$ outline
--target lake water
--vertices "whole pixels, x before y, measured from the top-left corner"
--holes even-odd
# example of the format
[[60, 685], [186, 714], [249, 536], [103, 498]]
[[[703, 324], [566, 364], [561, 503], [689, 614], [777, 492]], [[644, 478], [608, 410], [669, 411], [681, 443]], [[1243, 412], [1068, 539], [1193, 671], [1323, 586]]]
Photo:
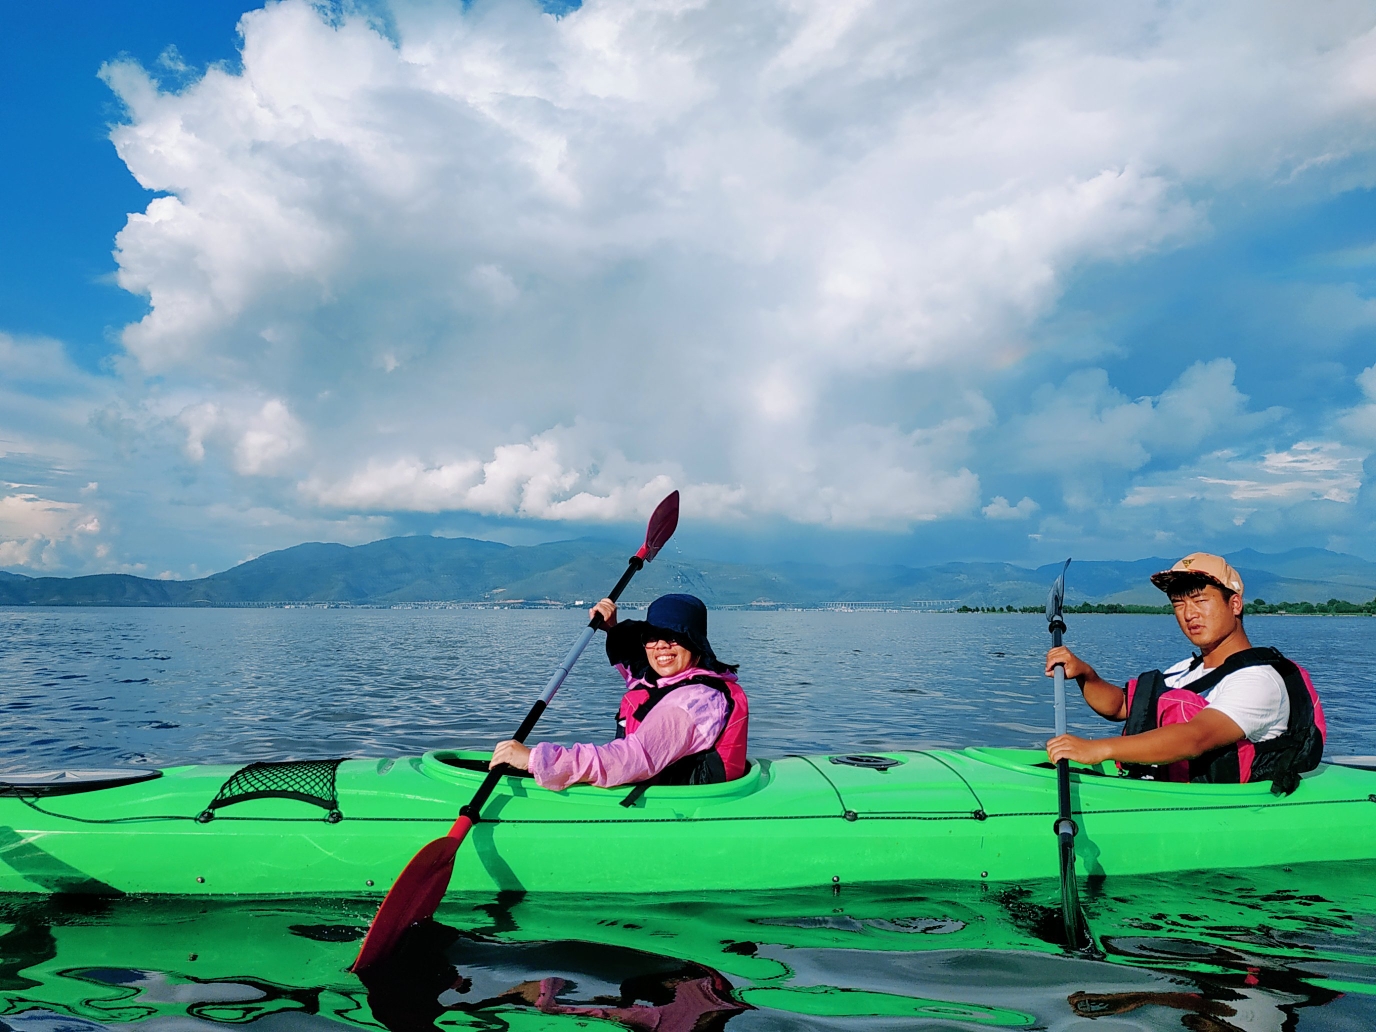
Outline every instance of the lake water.
[[[1091, 893], [1086, 907], [1109, 956], [1101, 962], [1066, 956], [1053, 944], [1055, 886], [1029, 885], [992, 891], [929, 884], [829, 893], [634, 902], [449, 899], [431, 941], [416, 946], [415, 981], [369, 995], [345, 971], [376, 899], [313, 904], [23, 900], [0, 902], [0, 1032], [148, 1025], [183, 1032], [251, 1022], [267, 1030], [359, 1026], [495, 1028], [803, 1028], [1036, 1028], [1264, 1030], [1376, 1028], [1376, 869], [1342, 868], [1226, 873], [1200, 880], [1128, 879]], [[509, 735], [584, 622], [572, 611], [0, 609], [0, 770], [21, 770], [401, 754], [442, 747], [484, 747]], [[710, 636], [720, 657], [738, 663], [752, 702], [752, 754], [1044, 743], [1053, 725], [1050, 681], [1040, 674], [1048, 639], [1044, 619], [1026, 615], [802, 612], [714, 612]], [[1376, 754], [1376, 620], [1258, 616], [1247, 623], [1255, 642], [1275, 645], [1310, 669], [1326, 703], [1330, 755]], [[1070, 616], [1067, 642], [1113, 681], [1184, 658], [1188, 649], [1170, 617]], [[607, 738], [621, 689], [594, 644], [532, 737], [566, 742]], [[1112, 733], [1071, 691], [1071, 729], [1088, 735]], [[455, 988], [431, 984], [453, 964], [470, 981]]]

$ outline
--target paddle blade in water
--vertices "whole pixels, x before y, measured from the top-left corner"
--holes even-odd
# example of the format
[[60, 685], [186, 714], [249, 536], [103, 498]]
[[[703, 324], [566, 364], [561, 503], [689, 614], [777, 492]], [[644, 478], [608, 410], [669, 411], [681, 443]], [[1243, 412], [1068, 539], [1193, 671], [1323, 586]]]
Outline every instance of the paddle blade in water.
[[416, 922], [433, 916], [448, 887], [452, 874], [455, 855], [471, 824], [467, 817], [461, 817], [446, 836], [428, 843], [411, 860], [396, 881], [382, 903], [371, 925], [351, 970], [356, 973], [364, 971], [391, 954], [406, 929]]
[[639, 558], [648, 561], [653, 560], [663, 546], [671, 537], [677, 526], [679, 515], [679, 493], [676, 489], [661, 501], [649, 520], [645, 542], [637, 554]]
[[1073, 950], [1084, 948], [1087, 940], [1087, 928], [1084, 921], [1078, 894], [1078, 881], [1076, 873], [1073, 836], [1063, 835], [1060, 839], [1061, 889], [1061, 908], [1067, 947]]

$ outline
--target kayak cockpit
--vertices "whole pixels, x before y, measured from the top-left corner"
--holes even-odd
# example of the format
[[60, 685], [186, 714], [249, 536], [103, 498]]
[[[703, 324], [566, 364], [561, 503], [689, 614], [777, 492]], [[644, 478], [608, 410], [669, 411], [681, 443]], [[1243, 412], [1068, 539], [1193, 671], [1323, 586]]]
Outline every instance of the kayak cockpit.
[[[640, 791], [637, 795], [665, 801], [714, 800], [724, 801], [752, 795], [768, 782], [767, 762], [750, 761], [746, 772], [742, 777], [729, 782], [701, 785], [661, 785]], [[420, 757], [420, 771], [428, 777], [443, 783], [476, 788], [488, 774], [489, 752], [457, 750], [433, 750]], [[537, 786], [529, 772], [513, 770], [503, 777], [504, 790], [522, 794], [547, 792], [551, 795], [568, 796], [586, 801], [609, 800], [619, 803], [635, 786], [624, 785], [611, 788], [600, 788], [585, 784], [574, 785], [557, 793]]]

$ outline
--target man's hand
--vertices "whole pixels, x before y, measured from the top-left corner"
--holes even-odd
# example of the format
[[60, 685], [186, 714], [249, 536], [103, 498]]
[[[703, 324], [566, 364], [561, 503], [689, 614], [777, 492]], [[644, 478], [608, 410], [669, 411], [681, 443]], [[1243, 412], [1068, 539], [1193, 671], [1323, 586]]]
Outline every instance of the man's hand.
[[1086, 679], [1100, 680], [1093, 667], [1078, 657], [1068, 648], [1062, 646], [1050, 649], [1047, 655], [1045, 675], [1049, 677], [1054, 676], [1054, 667], [1059, 664], [1064, 665], [1065, 677], [1077, 680], [1083, 685]]
[[589, 612], [589, 620], [595, 619], [599, 614], [602, 618], [604, 629], [609, 630], [617, 624], [617, 604], [609, 598], [604, 598], [595, 605]]
[[1110, 758], [1115, 739], [1084, 739], [1068, 733], [1051, 739], [1047, 744], [1047, 754], [1053, 764], [1065, 759], [1090, 765], [1096, 765]]
[[523, 744], [514, 740], [506, 740], [498, 744], [494, 750], [489, 769], [494, 769], [503, 764], [522, 770], [528, 770], [531, 749]]

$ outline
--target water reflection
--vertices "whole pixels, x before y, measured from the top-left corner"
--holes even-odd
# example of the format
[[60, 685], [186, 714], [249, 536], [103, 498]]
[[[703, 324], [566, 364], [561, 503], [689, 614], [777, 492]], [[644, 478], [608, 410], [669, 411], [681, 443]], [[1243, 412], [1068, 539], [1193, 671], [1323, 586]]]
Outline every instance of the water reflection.
[[409, 1032], [454, 1028], [574, 1028], [597, 1024], [634, 1029], [1087, 1028], [1117, 1032], [1164, 1029], [1255, 1032], [1372, 1027], [1376, 1013], [1376, 870], [1369, 865], [1326, 865], [1210, 877], [1124, 879], [1088, 888], [1086, 906], [1105, 959], [1066, 955], [1056, 944], [1056, 886], [902, 886], [841, 893], [725, 894], [714, 900], [522, 896], [447, 899], [435, 921], [416, 927], [390, 969], [363, 986], [348, 970], [376, 899], [240, 901], [37, 898], [0, 903], [0, 1024], [17, 1032], [51, 1032], [132, 1026], [191, 1032], [250, 1022], [269, 1032], [348, 1026]]
[[[484, 940], [430, 919], [410, 928], [391, 958], [365, 977], [372, 1016], [393, 1032], [425, 1032], [436, 1028], [435, 1020], [447, 1011], [474, 1017], [526, 1009], [545, 1015], [603, 1019], [631, 1029], [667, 1032], [713, 1032], [750, 1007], [735, 996], [735, 987], [721, 972], [697, 963], [594, 942], [504, 943]], [[507, 987], [494, 989], [504, 972], [559, 971], [532, 976]]]

